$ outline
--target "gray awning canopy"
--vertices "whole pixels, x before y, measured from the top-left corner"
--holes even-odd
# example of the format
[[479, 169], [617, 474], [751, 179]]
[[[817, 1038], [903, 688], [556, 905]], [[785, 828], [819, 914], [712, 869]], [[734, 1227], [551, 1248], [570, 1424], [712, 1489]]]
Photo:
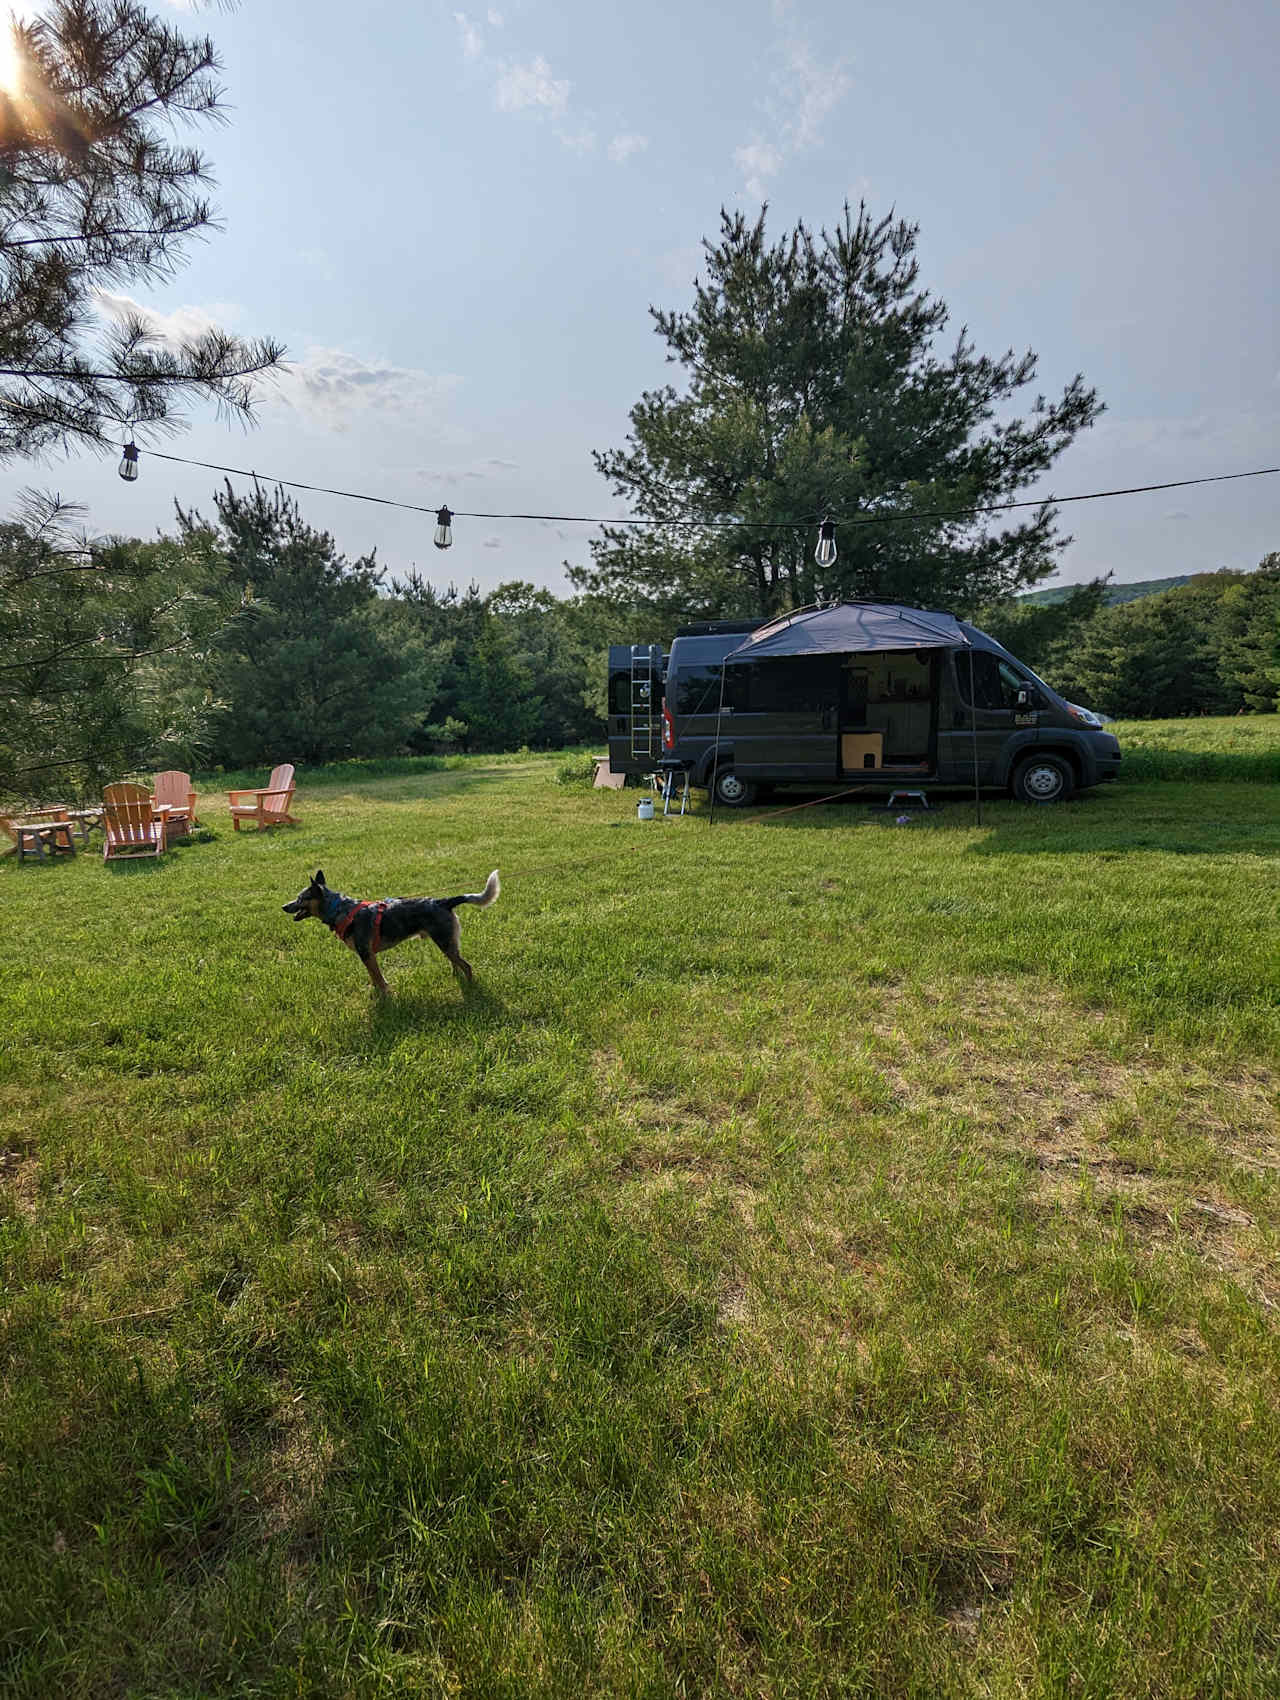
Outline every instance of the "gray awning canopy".
[[757, 629], [726, 657], [729, 662], [761, 658], [969, 646], [971, 640], [966, 629], [949, 613], [919, 610], [893, 605], [847, 603], [781, 618]]

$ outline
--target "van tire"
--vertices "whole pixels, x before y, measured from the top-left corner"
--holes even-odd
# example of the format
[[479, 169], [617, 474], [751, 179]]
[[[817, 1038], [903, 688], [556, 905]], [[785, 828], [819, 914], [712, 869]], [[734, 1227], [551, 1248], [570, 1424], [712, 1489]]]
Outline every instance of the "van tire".
[[1012, 791], [1015, 798], [1024, 803], [1040, 805], [1055, 804], [1069, 799], [1075, 790], [1075, 775], [1070, 763], [1061, 756], [1046, 752], [1029, 757], [1019, 763], [1012, 780]]
[[713, 794], [716, 802], [723, 807], [736, 808], [749, 806], [756, 798], [757, 790], [756, 786], [738, 776], [732, 767], [723, 766], [716, 769], [713, 778]]

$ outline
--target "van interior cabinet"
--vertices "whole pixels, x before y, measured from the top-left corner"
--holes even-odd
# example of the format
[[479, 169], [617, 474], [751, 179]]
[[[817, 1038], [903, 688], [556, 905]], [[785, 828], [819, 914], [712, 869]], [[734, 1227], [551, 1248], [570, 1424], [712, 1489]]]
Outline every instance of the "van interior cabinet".
[[881, 733], [841, 733], [841, 767], [845, 773], [870, 769], [879, 769], [883, 763], [883, 738]]

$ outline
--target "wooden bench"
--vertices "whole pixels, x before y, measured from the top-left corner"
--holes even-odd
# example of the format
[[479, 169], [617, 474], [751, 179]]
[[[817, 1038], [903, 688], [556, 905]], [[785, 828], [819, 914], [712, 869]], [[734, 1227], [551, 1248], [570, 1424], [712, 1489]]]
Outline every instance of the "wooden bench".
[[20, 863], [28, 856], [50, 861], [60, 854], [75, 855], [72, 824], [64, 808], [51, 808], [33, 811], [21, 817], [0, 816], [0, 828], [13, 840], [13, 848], [5, 854], [16, 853]]

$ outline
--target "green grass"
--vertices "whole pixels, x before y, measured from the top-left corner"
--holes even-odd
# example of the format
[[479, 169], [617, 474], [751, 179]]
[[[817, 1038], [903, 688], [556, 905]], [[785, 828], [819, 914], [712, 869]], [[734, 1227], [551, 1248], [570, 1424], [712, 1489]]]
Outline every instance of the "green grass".
[[[858, 805], [637, 823], [635, 794], [557, 786], [555, 756], [301, 786], [298, 829], [235, 836], [215, 796], [201, 812], [215, 835], [147, 865], [0, 866], [3, 1365], [0, 1447], [0, 1690], [25, 1696], [485, 1695], [1270, 1696], [1280, 1689], [1277, 1072], [1280, 1067], [1280, 794], [1259, 785], [1121, 783], [1054, 811], [962, 801], [902, 828]], [[476, 890], [496, 863], [505, 889], [494, 909], [461, 913], [476, 985], [463, 993], [432, 946], [411, 942], [382, 960], [395, 998], [379, 1008], [357, 961], [321, 929], [280, 913], [316, 866], [355, 895]]]
[[1230, 781], [1274, 784], [1280, 782], [1280, 714], [1157, 721], [1117, 721], [1111, 727], [1122, 743], [1126, 779], [1188, 781]]

